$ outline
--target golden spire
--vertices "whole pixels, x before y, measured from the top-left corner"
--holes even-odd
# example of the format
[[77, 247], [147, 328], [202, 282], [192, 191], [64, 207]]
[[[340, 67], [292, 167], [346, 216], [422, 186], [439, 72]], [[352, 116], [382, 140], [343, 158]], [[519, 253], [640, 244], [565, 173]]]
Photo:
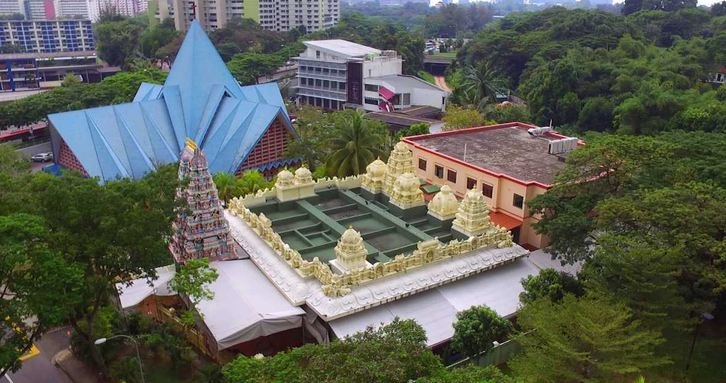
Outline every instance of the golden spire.
[[193, 139], [189, 138], [186, 138], [185, 143], [186, 148], [193, 152], [196, 152], [198, 148], [197, 144], [195, 143]]

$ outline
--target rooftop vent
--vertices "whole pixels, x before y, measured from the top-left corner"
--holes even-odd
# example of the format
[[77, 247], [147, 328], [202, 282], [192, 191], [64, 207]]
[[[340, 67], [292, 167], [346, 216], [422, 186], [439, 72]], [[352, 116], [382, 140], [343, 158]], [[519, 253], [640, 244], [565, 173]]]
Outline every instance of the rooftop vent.
[[549, 154], [556, 154], [567, 153], [573, 150], [577, 147], [578, 138], [574, 137], [567, 137], [567, 138], [555, 140], [550, 141], [548, 151]]
[[532, 128], [528, 129], [528, 133], [532, 136], [535, 137], [544, 135], [545, 133], [553, 131], [552, 127], [540, 127], [536, 128]]

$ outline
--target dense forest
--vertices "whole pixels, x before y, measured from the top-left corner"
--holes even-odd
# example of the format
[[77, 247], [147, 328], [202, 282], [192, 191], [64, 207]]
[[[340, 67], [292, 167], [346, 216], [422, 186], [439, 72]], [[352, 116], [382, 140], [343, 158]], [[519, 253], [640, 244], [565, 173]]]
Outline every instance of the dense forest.
[[[629, 133], [651, 133], [671, 129], [726, 131], [726, 92], [706, 82], [710, 74], [719, 71], [726, 61], [726, 16], [716, 16], [700, 8], [686, 8], [671, 12], [659, 10], [643, 10], [624, 17], [598, 11], [569, 10], [555, 7], [541, 12], [514, 14], [485, 28], [458, 53], [459, 71], [487, 63], [489, 71], [527, 102], [534, 123], [553, 124], [566, 130], [585, 131], [617, 131]], [[463, 99], [463, 89], [459, 89], [458, 99]]]

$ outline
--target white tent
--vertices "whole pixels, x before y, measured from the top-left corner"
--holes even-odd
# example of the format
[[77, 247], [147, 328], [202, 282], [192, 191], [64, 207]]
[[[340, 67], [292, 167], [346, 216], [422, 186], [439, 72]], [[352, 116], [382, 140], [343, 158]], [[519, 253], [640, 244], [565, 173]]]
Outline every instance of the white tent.
[[525, 257], [510, 264], [421, 293], [331, 321], [329, 325], [338, 337], [342, 338], [364, 330], [369, 326], [374, 327], [389, 323], [396, 317], [403, 319], [413, 319], [423, 327], [427, 334], [427, 346], [434, 346], [450, 339], [454, 333], [453, 325], [457, 313], [476, 305], [487, 305], [503, 317], [509, 317], [516, 313], [519, 306], [519, 295], [523, 290], [520, 281], [528, 275], [535, 275], [539, 273], [537, 266]]
[[220, 350], [261, 337], [302, 326], [302, 316], [306, 313], [300, 308], [292, 305], [258, 269], [251, 261], [247, 260], [211, 262], [210, 265], [218, 271], [220, 277], [208, 287], [214, 294], [213, 299], [200, 302], [197, 307], [217, 343]]
[[175, 267], [173, 264], [155, 269], [158, 277], [158, 278], [152, 281], [145, 278], [133, 280], [130, 284], [124, 283], [117, 283], [116, 285], [119, 295], [121, 306], [124, 309], [136, 306], [148, 297], [152, 295], [163, 296], [169, 296], [177, 294], [170, 288], [169, 283], [175, 274]]

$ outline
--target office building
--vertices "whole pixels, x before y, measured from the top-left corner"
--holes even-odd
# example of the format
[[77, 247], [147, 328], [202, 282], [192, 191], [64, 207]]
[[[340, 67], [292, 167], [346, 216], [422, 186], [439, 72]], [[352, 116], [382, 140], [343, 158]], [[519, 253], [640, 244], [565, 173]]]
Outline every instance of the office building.
[[9, 92], [50, 88], [59, 86], [61, 82], [67, 74], [73, 74], [80, 80], [84, 82], [97, 82], [121, 69], [114, 67], [104, 67], [96, 60], [96, 51], [78, 51], [80, 52], [22, 53], [0, 54], [0, 92]]
[[224, 27], [228, 22], [249, 18], [260, 24], [263, 29], [282, 32], [302, 27], [306, 32], [314, 32], [330, 28], [337, 23], [340, 17], [340, 9], [339, 0], [195, 0], [191, 1], [175, 0], [156, 0], [149, 3], [149, 12], [161, 21], [168, 18], [173, 19], [177, 30], [186, 30], [192, 20], [198, 20], [205, 29], [212, 30]]
[[36, 52], [40, 53], [61, 52], [95, 51], [95, 43], [92, 25], [90, 20], [47, 20], [39, 21], [9, 20], [0, 22], [0, 46], [13, 45], [21, 52], [26, 53]]
[[432, 84], [413, 76], [402, 75], [402, 58], [394, 51], [384, 51], [343, 40], [304, 41], [307, 49], [296, 58], [299, 65], [297, 96], [300, 103], [319, 107], [330, 110], [339, 110], [347, 107], [364, 109], [368, 111], [381, 111], [390, 112], [408, 109], [414, 106], [429, 106], [444, 110], [448, 93]]
[[530, 248], [540, 248], [548, 245], [548, 238], [534, 231], [533, 226], [540, 219], [528, 211], [527, 202], [548, 190], [554, 182], [555, 176], [565, 165], [565, 159], [569, 152], [582, 143], [577, 138], [564, 136], [548, 128], [540, 128], [524, 123], [515, 122], [503, 124], [402, 138], [413, 153], [416, 175], [430, 184], [439, 186], [446, 185], [461, 199], [470, 190], [475, 190], [482, 194], [489, 207], [493, 222], [512, 231], [515, 242]]

